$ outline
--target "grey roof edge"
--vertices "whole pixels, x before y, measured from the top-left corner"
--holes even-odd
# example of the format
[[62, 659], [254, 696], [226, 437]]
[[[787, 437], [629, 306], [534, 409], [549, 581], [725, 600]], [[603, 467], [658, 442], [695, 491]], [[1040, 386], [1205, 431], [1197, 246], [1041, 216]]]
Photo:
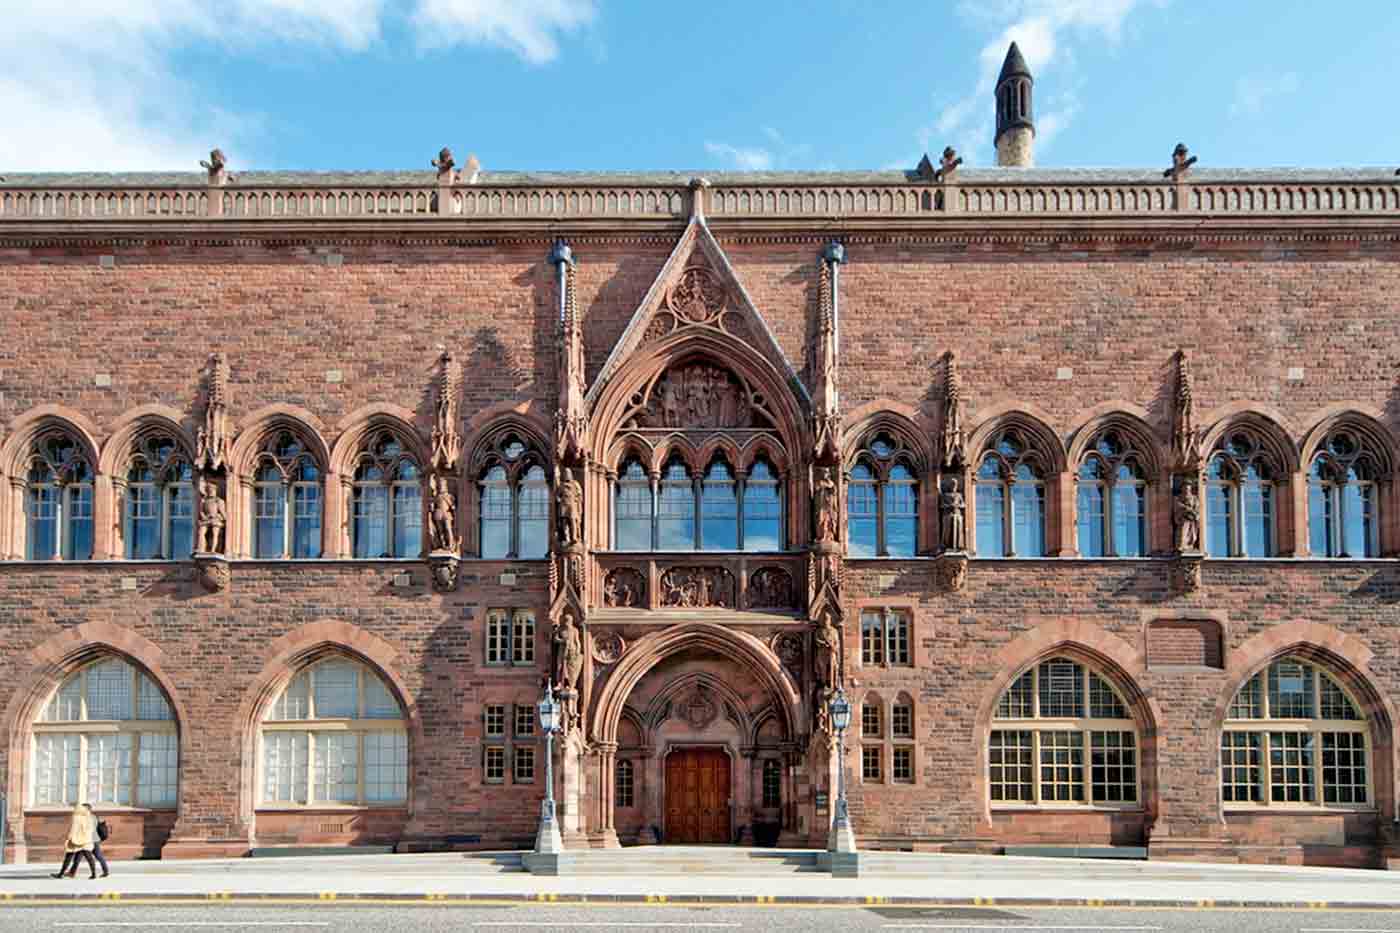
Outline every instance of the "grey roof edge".
[[[477, 185], [458, 187], [641, 186], [686, 186], [693, 177], [704, 176], [715, 186], [810, 185], [894, 185], [923, 183], [912, 170], [734, 172], [701, 170], [633, 172], [506, 171], [482, 172]], [[960, 184], [1112, 184], [1163, 183], [1162, 168], [1027, 168], [963, 167], [956, 174]], [[203, 172], [65, 173], [26, 173], [0, 170], [0, 190], [66, 188], [205, 188], [207, 178]], [[1252, 168], [1195, 168], [1187, 178], [1191, 183], [1398, 183], [1393, 166], [1330, 168], [1268, 167]], [[436, 175], [430, 171], [315, 172], [311, 171], [235, 171], [235, 187], [358, 187], [391, 186], [435, 187]], [[1170, 160], [1164, 153], [1163, 166]]]

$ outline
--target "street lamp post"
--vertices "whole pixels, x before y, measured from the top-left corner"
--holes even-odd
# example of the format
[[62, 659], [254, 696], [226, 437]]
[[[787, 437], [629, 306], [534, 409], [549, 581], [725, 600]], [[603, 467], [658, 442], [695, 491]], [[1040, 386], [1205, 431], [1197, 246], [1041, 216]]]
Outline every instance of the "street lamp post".
[[843, 690], [839, 688], [829, 702], [830, 720], [837, 736], [838, 754], [837, 795], [832, 826], [829, 833], [828, 850], [833, 853], [854, 853], [856, 849], [855, 836], [850, 822], [846, 792], [844, 742], [844, 734], [850, 723], [851, 708]]
[[552, 687], [552, 682], [547, 682], [545, 693], [537, 705], [540, 724], [546, 738], [546, 767], [545, 798], [542, 802], [540, 820], [534, 852], [545, 855], [560, 853], [565, 849], [555, 816], [554, 788], [552, 760], [552, 742], [559, 725], [560, 708]]

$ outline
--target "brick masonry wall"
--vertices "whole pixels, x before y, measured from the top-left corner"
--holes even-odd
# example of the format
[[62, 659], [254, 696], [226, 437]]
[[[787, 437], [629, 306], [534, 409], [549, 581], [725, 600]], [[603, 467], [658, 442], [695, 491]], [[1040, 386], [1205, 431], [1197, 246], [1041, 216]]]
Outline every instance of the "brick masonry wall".
[[[913, 787], [855, 785], [851, 804], [862, 835], [923, 843], [1056, 839], [1095, 842], [1181, 839], [1180, 845], [1314, 847], [1318, 858], [1371, 861], [1388, 840], [1395, 801], [1392, 738], [1375, 735], [1375, 785], [1384, 818], [1219, 813], [1214, 745], [1222, 704], [1276, 632], [1335, 641], [1335, 658], [1364, 673], [1387, 720], [1400, 683], [1395, 621], [1400, 574], [1390, 562], [1207, 562], [1200, 592], [1174, 596], [1163, 562], [974, 561], [962, 593], [938, 593], [929, 561], [851, 561], [848, 604], [897, 599], [915, 607], [917, 669], [851, 672], [861, 688], [916, 697], [917, 779]], [[1173, 350], [1191, 349], [1200, 425], [1231, 405], [1271, 412], [1296, 445], [1328, 410], [1352, 406], [1399, 430], [1400, 251], [1377, 241], [1155, 240], [934, 243], [851, 237], [841, 277], [841, 397], [847, 413], [900, 406], [936, 420], [939, 356], [957, 350], [971, 428], [982, 411], [1020, 406], [1042, 415], [1062, 439], [1104, 407], [1138, 407], [1166, 437]], [[427, 430], [437, 344], [454, 347], [464, 366], [463, 418], [524, 400], [553, 411], [555, 286], [542, 241], [494, 246], [336, 245], [344, 265], [330, 265], [310, 246], [0, 247], [0, 315], [8, 329], [0, 354], [0, 425], [40, 405], [62, 404], [89, 420], [100, 444], [135, 407], [156, 402], [197, 417], [201, 367], [214, 349], [229, 354], [232, 422], [272, 403], [308, 408], [332, 442], [343, 418], [369, 403], [406, 407]], [[530, 838], [542, 786], [484, 785], [480, 778], [481, 704], [534, 702], [542, 670], [483, 670], [484, 610], [525, 604], [542, 619], [537, 655], [546, 658], [544, 564], [520, 564], [515, 586], [496, 583], [506, 564], [464, 563], [462, 589], [446, 598], [432, 593], [420, 563], [407, 590], [389, 585], [403, 565], [382, 563], [236, 564], [230, 593], [204, 595], [184, 565], [0, 566], [0, 707], [19, 711], [47, 659], [42, 646], [88, 625], [132, 633], [156, 648], [164, 682], [183, 702], [181, 812], [172, 829], [153, 819], [148, 841], [168, 831], [173, 845], [246, 846], [250, 837], [315, 842], [322, 817], [254, 817], [247, 745], [257, 692], [304, 636], [313, 643], [334, 622], [385, 646], [383, 662], [415, 716], [410, 808], [399, 831], [408, 839], [477, 834], [496, 843]], [[1115, 816], [990, 812], [981, 780], [987, 699], [1041, 649], [1066, 638], [1135, 678], [1154, 775], [1148, 812]], [[806, 376], [815, 320], [818, 237], [781, 244], [720, 232], [720, 242], [793, 367]], [[595, 375], [670, 252], [667, 237], [622, 241], [598, 237], [575, 241], [589, 376]], [[1220, 621], [1218, 659], [1209, 643], [1148, 639], [1149, 622], [1177, 615]], [[53, 820], [35, 814], [20, 825], [37, 853], [54, 844]], [[8, 720], [3, 766], [14, 789], [24, 745]], [[116, 253], [115, 269], [97, 267], [102, 253]], [[846, 643], [858, 646], [853, 611]], [[371, 836], [393, 835], [380, 818]]]

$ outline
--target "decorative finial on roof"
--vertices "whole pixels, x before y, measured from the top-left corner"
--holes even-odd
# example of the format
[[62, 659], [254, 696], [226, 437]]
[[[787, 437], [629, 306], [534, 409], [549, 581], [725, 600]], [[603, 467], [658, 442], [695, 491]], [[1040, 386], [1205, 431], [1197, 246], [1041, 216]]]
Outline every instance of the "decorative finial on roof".
[[1197, 160], [1197, 156], [1189, 156], [1189, 149], [1185, 144], [1178, 142], [1172, 153], [1172, 166], [1163, 173], [1163, 177], [1178, 181], [1186, 175]]
[[944, 181], [949, 180], [964, 160], [958, 155], [953, 147], [949, 146], [942, 151], [940, 166], [935, 175], [935, 180]]
[[922, 181], [931, 182], [937, 179], [937, 172], [932, 163], [929, 155], [925, 153], [916, 167], [915, 173]]
[[430, 164], [437, 169], [438, 184], [452, 184], [456, 182], [459, 174], [455, 169], [455, 162], [450, 148], [444, 146], [440, 151], [437, 158], [432, 160]]
[[469, 153], [467, 160], [462, 169], [461, 176], [466, 184], [475, 184], [478, 182], [481, 169], [481, 163], [474, 153]]
[[227, 159], [221, 149], [217, 148], [210, 151], [209, 160], [201, 160], [200, 164], [206, 171], [208, 175], [208, 184], [213, 185], [221, 185], [234, 181], [233, 176], [227, 172]]
[[704, 190], [711, 186], [710, 181], [701, 175], [690, 179], [688, 186], [691, 193], [691, 214], [692, 218], [704, 219]]

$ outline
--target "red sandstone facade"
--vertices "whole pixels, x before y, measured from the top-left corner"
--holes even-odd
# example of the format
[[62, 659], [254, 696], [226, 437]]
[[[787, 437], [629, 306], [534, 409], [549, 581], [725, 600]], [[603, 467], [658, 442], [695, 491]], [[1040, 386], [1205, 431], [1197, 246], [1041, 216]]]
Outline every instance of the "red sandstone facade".
[[[846, 744], [852, 818], [863, 846], [986, 851], [1023, 843], [1147, 846], [1150, 856], [1384, 866], [1396, 853], [1400, 446], [1400, 184], [1381, 174], [970, 172], [712, 179], [452, 176], [406, 177], [10, 177], [0, 190], [0, 650], [9, 859], [55, 858], [66, 822], [58, 773], [34, 760], [49, 726], [45, 711], [59, 686], [94, 662], [119, 658], [156, 686], [178, 737], [178, 788], [163, 806], [108, 806], [117, 856], [239, 855], [261, 845], [395, 843], [403, 849], [528, 844], [543, 791], [543, 743], [516, 719], [554, 675], [573, 687], [574, 720], [555, 752], [567, 843], [597, 846], [705, 837], [825, 845], [835, 792], [834, 740], [819, 708], [839, 684], [858, 710]], [[352, 661], [393, 696], [407, 749], [404, 791], [347, 801], [269, 801], [269, 731], [303, 670], [326, 659]], [[1290, 722], [1258, 726], [1279, 762], [1252, 778], [1262, 799], [1227, 800], [1220, 751], [1240, 727], [1236, 695], [1280, 660], [1303, 662], [1323, 707], [1338, 688], [1356, 717], [1321, 729], [1304, 777], [1285, 774]], [[1239, 434], [1270, 462], [1270, 557], [1202, 557], [1176, 539], [1173, 500], [1186, 484], [1211, 497], [1209, 460]], [[224, 536], [192, 559], [133, 559], [133, 463], [160, 436], [224, 504]], [[1308, 480], [1314, 460], [1340, 431], [1369, 452], [1371, 548], [1347, 560], [1321, 556]], [[313, 465], [320, 512], [307, 559], [258, 558], [259, 466], [284, 434]], [[1107, 436], [1133, 451], [1141, 483], [1138, 555], [1086, 558], [1082, 467]], [[417, 550], [357, 559], [361, 468], [389, 448], [416, 465]], [[36, 460], [56, 436], [89, 467], [56, 483], [91, 488], [91, 554], [34, 560]], [[994, 492], [978, 470], [1008, 432], [1026, 463], [1042, 507], [1040, 556], [1008, 556], [987, 538]], [[1063, 696], [1050, 660], [1113, 696], [1038, 733], [1015, 685], [1036, 691], [1042, 720]], [[757, 504], [763, 470], [777, 482], [776, 513], [707, 511], [687, 533], [683, 504], [740, 488]], [[1339, 778], [1322, 744], [1345, 732], [1360, 743], [1363, 769]], [[947, 538], [939, 494], [950, 482], [960, 496], [967, 547]], [[1130, 737], [1131, 768], [1098, 775], [1108, 734]], [[509, 554], [532, 548], [530, 517], [545, 528], [539, 557], [484, 558], [503, 533]], [[1009, 778], [991, 748], [1021, 747], [1028, 776]], [[555, 659], [552, 632], [578, 622], [578, 653]], [[1059, 736], [1085, 742], [1067, 773], [1054, 775]], [[1314, 785], [1312, 800], [1274, 800], [1271, 782]], [[103, 767], [86, 732], [75, 783]], [[529, 465], [541, 466], [547, 489], [523, 506]], [[749, 549], [702, 547], [728, 543], [725, 521], [744, 526]], [[640, 470], [635, 500], [622, 495], [630, 463]], [[825, 619], [841, 633], [830, 656], [821, 643]], [[622, 550], [627, 533], [655, 536], [645, 548]], [[505, 500], [481, 498], [504, 475]], [[1119, 799], [1090, 799], [1116, 780]], [[436, 513], [438, 483], [455, 501]]]

